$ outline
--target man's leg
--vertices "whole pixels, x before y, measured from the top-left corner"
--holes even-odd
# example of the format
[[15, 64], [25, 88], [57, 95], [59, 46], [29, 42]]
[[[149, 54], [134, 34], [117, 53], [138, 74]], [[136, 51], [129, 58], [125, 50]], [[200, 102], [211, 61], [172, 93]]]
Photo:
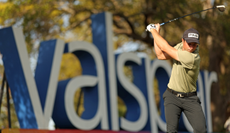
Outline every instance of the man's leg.
[[194, 133], [206, 133], [207, 131], [206, 126], [206, 122], [204, 114], [202, 108], [200, 104], [200, 100], [199, 99], [197, 96], [191, 96], [193, 97], [185, 98], [184, 101], [185, 101], [183, 105], [184, 111], [183, 111], [185, 115], [190, 123], [194, 130]]
[[181, 110], [180, 106], [181, 102], [179, 101], [177, 97], [168, 91], [166, 90], [163, 96], [164, 100], [165, 114], [166, 121], [167, 125], [167, 132], [170, 133], [177, 133], [178, 128], [178, 124], [181, 114], [182, 111]]

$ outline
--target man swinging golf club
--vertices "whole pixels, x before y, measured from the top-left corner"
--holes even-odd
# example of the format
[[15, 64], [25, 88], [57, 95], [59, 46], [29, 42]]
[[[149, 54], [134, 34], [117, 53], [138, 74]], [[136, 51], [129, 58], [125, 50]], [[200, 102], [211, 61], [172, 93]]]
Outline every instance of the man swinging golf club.
[[185, 31], [183, 35], [182, 42], [173, 47], [169, 45], [167, 41], [159, 35], [160, 29], [160, 24], [155, 24], [155, 29], [151, 26], [147, 26], [147, 30], [151, 33], [154, 39], [154, 48], [158, 59], [163, 60], [174, 59], [170, 80], [169, 81], [167, 90], [165, 91], [163, 95], [165, 110], [165, 115], [167, 126], [167, 133], [177, 133], [179, 120], [182, 112], [184, 112], [185, 115], [193, 128], [194, 133], [206, 133], [207, 131], [206, 126], [206, 122], [204, 114], [201, 107], [199, 98], [197, 97], [196, 88], [196, 82], [198, 78], [200, 64], [199, 47], [199, 32], [192, 28]]
[[183, 34], [182, 42], [173, 47], [169, 45], [167, 41], [159, 34], [160, 30], [160, 26], [190, 15], [212, 9], [217, 9], [221, 12], [224, 12], [226, 6], [222, 5], [218, 5], [211, 8], [196, 12], [180, 17], [168, 21], [160, 24], [149, 24], [145, 30], [150, 31], [154, 39], [154, 48], [158, 59], [162, 60], [173, 59], [173, 65], [170, 79], [169, 81], [167, 90], [165, 91], [163, 95], [165, 110], [165, 115], [167, 126], [167, 133], [177, 133], [179, 120], [182, 112], [184, 112], [185, 115], [193, 128], [194, 133], [205, 133], [207, 132], [205, 116], [202, 110], [200, 99], [197, 96], [196, 82], [198, 78], [199, 70], [200, 66], [199, 45], [200, 44], [199, 39], [199, 32], [193, 28], [186, 30]]

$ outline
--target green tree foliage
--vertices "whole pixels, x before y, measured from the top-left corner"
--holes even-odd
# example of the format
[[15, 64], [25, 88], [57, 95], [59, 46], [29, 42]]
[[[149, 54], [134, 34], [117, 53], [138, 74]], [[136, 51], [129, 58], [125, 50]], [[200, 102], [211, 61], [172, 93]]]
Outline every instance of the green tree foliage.
[[[151, 23], [159, 23], [168, 21], [181, 16], [212, 7], [212, 0], [193, 0], [191, 1], [185, 0], [105, 0], [6, 0], [6, 2], [0, 2], [0, 24], [2, 27], [11, 26], [22, 26], [29, 54], [34, 48], [34, 44], [41, 41], [57, 38], [63, 39], [67, 42], [76, 40], [80, 41], [82, 40], [92, 42], [91, 23], [90, 16], [94, 14], [106, 11], [111, 12], [113, 15], [114, 50], [129, 41], [134, 41], [146, 46], [147, 48], [144, 52], [150, 53], [152, 58], [154, 57], [152, 52], [148, 52], [152, 46], [153, 40], [149, 33], [145, 31], [145, 27]], [[200, 65], [201, 70], [208, 69], [206, 70], [218, 72], [218, 83], [213, 83], [211, 93], [211, 106], [213, 125], [213, 131], [223, 131], [223, 125], [228, 116], [226, 112], [230, 99], [230, 81], [230, 60], [229, 62], [230, 54], [230, 18], [229, 20], [230, 9], [228, 8], [230, 4], [229, 0], [214, 0], [214, 5], [224, 4], [226, 7], [226, 11], [222, 13], [216, 10], [211, 10], [186, 17], [162, 26], [161, 35], [168, 41], [170, 45], [174, 45], [180, 41], [184, 30], [193, 27], [200, 31], [201, 36], [200, 38], [201, 46], [200, 44], [201, 67]], [[79, 74], [81, 70], [80, 68], [72, 68], [65, 71], [65, 67], [63, 65], [59, 79], [64, 79]]]

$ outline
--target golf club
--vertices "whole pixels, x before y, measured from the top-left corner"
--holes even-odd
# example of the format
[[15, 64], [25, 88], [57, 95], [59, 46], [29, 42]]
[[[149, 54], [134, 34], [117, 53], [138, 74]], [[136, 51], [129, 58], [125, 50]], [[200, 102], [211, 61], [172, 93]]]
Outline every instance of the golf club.
[[[206, 9], [199, 11], [189, 14], [176, 18], [173, 19], [166, 22], [161, 23], [160, 26], [164, 25], [173, 21], [177, 20], [181, 18], [183, 18], [190, 15], [198, 13], [212, 9], [216, 9], [217, 8], [220, 12], [224, 12], [225, 10], [225, 6], [223, 5], [217, 5], [219, 6], [215, 6], [211, 8]], [[148, 27], [151, 28], [157, 29], [155, 28], [157, 27], [153, 24], [149, 24], [146, 29], [146, 31], [148, 31]]]

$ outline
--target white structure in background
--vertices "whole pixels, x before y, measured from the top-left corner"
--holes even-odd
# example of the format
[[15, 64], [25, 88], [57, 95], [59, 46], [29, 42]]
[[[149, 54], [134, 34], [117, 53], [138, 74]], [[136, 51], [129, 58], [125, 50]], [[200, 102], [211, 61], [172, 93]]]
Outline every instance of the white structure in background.
[[230, 132], [230, 116], [226, 121], [224, 125], [224, 128], [226, 128], [226, 130]]
[[141, 51], [147, 48], [146, 47], [146, 46], [141, 44], [137, 42], [129, 41], [131, 42], [128, 42], [124, 44], [116, 50], [115, 51], [116, 54], [126, 52], [132, 52]]
[[0, 65], [3, 65], [2, 56], [1, 52], [0, 55]]

